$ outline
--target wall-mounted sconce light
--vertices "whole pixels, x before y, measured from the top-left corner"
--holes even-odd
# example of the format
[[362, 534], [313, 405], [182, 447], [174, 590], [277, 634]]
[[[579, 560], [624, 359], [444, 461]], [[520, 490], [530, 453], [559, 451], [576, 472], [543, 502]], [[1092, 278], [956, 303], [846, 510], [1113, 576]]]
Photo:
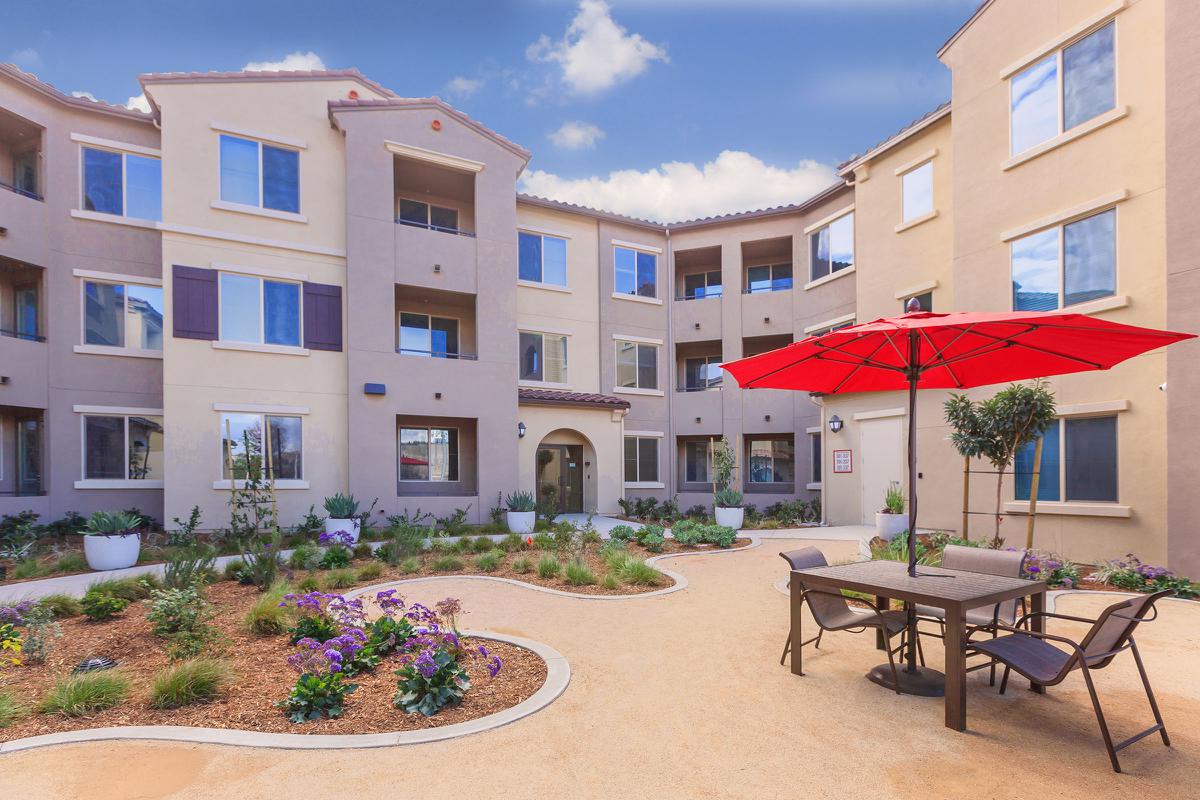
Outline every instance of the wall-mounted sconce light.
[[764, 417], [764, 421], [770, 422], [771, 420], [771, 415], [767, 413]]
[[770, 323], [770, 318], [771, 317], [767, 316], [763, 318], [764, 323]]
[[828, 425], [831, 432], [836, 434], [842, 430], [844, 426], [844, 422], [839, 416], [835, 414], [828, 421]]
[[440, 392], [435, 392], [435, 399], [439, 400], [442, 399], [442, 393]]
[[524, 422], [519, 422], [517, 428], [518, 438], [524, 438], [527, 430], [526, 426]]

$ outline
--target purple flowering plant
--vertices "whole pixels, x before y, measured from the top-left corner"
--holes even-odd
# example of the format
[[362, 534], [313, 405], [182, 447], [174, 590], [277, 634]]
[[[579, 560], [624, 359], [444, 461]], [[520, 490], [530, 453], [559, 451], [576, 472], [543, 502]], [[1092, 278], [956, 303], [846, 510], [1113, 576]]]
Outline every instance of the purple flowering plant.
[[416, 603], [409, 609], [414, 623], [413, 634], [404, 642], [401, 668], [395, 672], [399, 679], [397, 692], [392, 702], [395, 706], [407, 712], [432, 716], [447, 705], [459, 703], [471, 686], [470, 675], [463, 662], [470, 657], [480, 661], [491, 677], [498, 675], [502, 667], [501, 660], [481, 645], [474, 648], [465, 647], [456, 628], [457, 616], [462, 610], [461, 602], [454, 598], [446, 598], [435, 605], [436, 612]]
[[1200, 585], [1193, 583], [1186, 577], [1177, 576], [1165, 567], [1150, 565], [1143, 562], [1134, 554], [1128, 553], [1122, 559], [1109, 561], [1101, 567], [1088, 579], [1100, 583], [1107, 583], [1126, 590], [1141, 592], [1152, 592], [1167, 589], [1173, 591], [1177, 597], [1190, 598], [1200, 597]]
[[1079, 566], [1053, 553], [1035, 550], [1029, 550], [1025, 561], [1024, 570], [1027, 578], [1046, 581], [1048, 586], [1053, 588], [1058, 587], [1070, 589], [1076, 587], [1080, 580]]

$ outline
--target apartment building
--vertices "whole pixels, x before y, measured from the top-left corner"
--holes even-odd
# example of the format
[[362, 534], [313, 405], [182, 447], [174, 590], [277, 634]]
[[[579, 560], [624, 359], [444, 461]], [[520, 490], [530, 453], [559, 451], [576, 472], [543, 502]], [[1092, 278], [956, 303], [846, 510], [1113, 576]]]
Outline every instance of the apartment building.
[[[68, 97], [11, 66], [0, 72], [0, 376], [0, 514], [30, 508], [51, 519], [70, 510], [137, 507], [168, 520], [199, 504], [207, 526], [223, 525], [230, 488], [246, 478], [245, 434], [266, 448], [283, 523], [292, 523], [331, 492], [349, 490], [388, 513], [467, 511], [478, 522], [514, 488], [553, 494], [563, 511], [615, 511], [621, 497], [677, 497], [681, 507], [711, 502], [713, 441], [726, 435], [739, 454], [739, 482], [750, 504], [821, 497], [829, 524], [870, 524], [890, 482], [904, 482], [905, 403], [895, 394], [820, 396], [730, 386], [719, 364], [845, 325], [900, 313], [912, 297], [929, 310], [1061, 309], [1142, 325], [1200, 331], [1195, 240], [1191, 219], [1197, 102], [1196, 11], [1177, 0], [995, 0], [983, 4], [938, 54], [952, 73], [952, 99], [840, 167], [835, 185], [788, 206], [667, 224], [522, 195], [515, 189], [531, 153], [436, 98], [404, 98], [353, 71], [143, 75], [150, 115]], [[1195, 344], [1185, 344], [1102, 372], [1052, 379], [1061, 415], [1044, 448], [1036, 543], [1081, 560], [1134, 552], [1200, 573], [1189, 477], [1197, 472]], [[921, 395], [918, 475], [923, 525], [961, 531], [963, 462], [948, 445], [939, 391]], [[1006, 480], [1004, 536], [1019, 543], [1029, 502], [1027, 475]], [[975, 476], [968, 510], [991, 510], [995, 479]], [[989, 520], [976, 514], [970, 532], [981, 535]], [[1018, 458], [1017, 472], [1030, 471], [1032, 452]]]

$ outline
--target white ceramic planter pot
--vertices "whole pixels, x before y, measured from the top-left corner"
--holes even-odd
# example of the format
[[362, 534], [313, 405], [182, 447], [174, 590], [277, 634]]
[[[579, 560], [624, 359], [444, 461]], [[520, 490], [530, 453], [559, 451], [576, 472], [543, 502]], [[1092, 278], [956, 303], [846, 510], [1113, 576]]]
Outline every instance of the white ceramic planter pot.
[[332, 534], [340, 531], [348, 534], [351, 538], [353, 544], [358, 542], [360, 531], [361, 520], [357, 517], [348, 519], [330, 518], [325, 519], [324, 526], [325, 534]]
[[715, 520], [718, 525], [732, 528], [735, 530], [740, 530], [742, 526], [744, 518], [744, 509], [741, 507], [725, 507], [715, 506]]
[[91, 569], [99, 571], [119, 569], [135, 566], [140, 552], [140, 536], [137, 532], [111, 536], [84, 535], [84, 548], [86, 560]]
[[506, 511], [506, 522], [508, 527], [511, 532], [519, 534], [530, 534], [534, 531], [536, 516], [536, 512], [532, 511]]
[[876, 512], [876, 526], [877, 536], [885, 541], [889, 541], [907, 530], [908, 522], [908, 514], [891, 514]]

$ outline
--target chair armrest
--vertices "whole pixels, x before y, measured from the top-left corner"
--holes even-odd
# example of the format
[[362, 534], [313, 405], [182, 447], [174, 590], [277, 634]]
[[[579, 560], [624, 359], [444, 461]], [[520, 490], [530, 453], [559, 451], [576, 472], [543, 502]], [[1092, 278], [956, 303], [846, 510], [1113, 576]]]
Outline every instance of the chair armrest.
[[1046, 617], [1093, 624], [1097, 621], [1096, 619], [1080, 617], [1045, 611], [1038, 611], [1024, 614], [1016, 623], [1016, 627], [1020, 627], [1024, 623], [1031, 618], [1036, 617]]
[[1084, 651], [1080, 644], [1066, 637], [1053, 635], [1042, 632], [1020, 629], [1016, 627], [997, 624], [997, 630], [1007, 631], [1011, 633], [1023, 635], [1044, 640], [1059, 642], [1070, 646], [1081, 659], [1085, 657]]
[[[813, 589], [802, 589], [805, 595], [811, 594], [828, 596], [837, 598], [843, 601], [850, 599], [839, 592], [835, 592]], [[872, 607], [867, 608], [874, 616], [879, 625], [885, 629], [884, 619], [879, 609]]]

